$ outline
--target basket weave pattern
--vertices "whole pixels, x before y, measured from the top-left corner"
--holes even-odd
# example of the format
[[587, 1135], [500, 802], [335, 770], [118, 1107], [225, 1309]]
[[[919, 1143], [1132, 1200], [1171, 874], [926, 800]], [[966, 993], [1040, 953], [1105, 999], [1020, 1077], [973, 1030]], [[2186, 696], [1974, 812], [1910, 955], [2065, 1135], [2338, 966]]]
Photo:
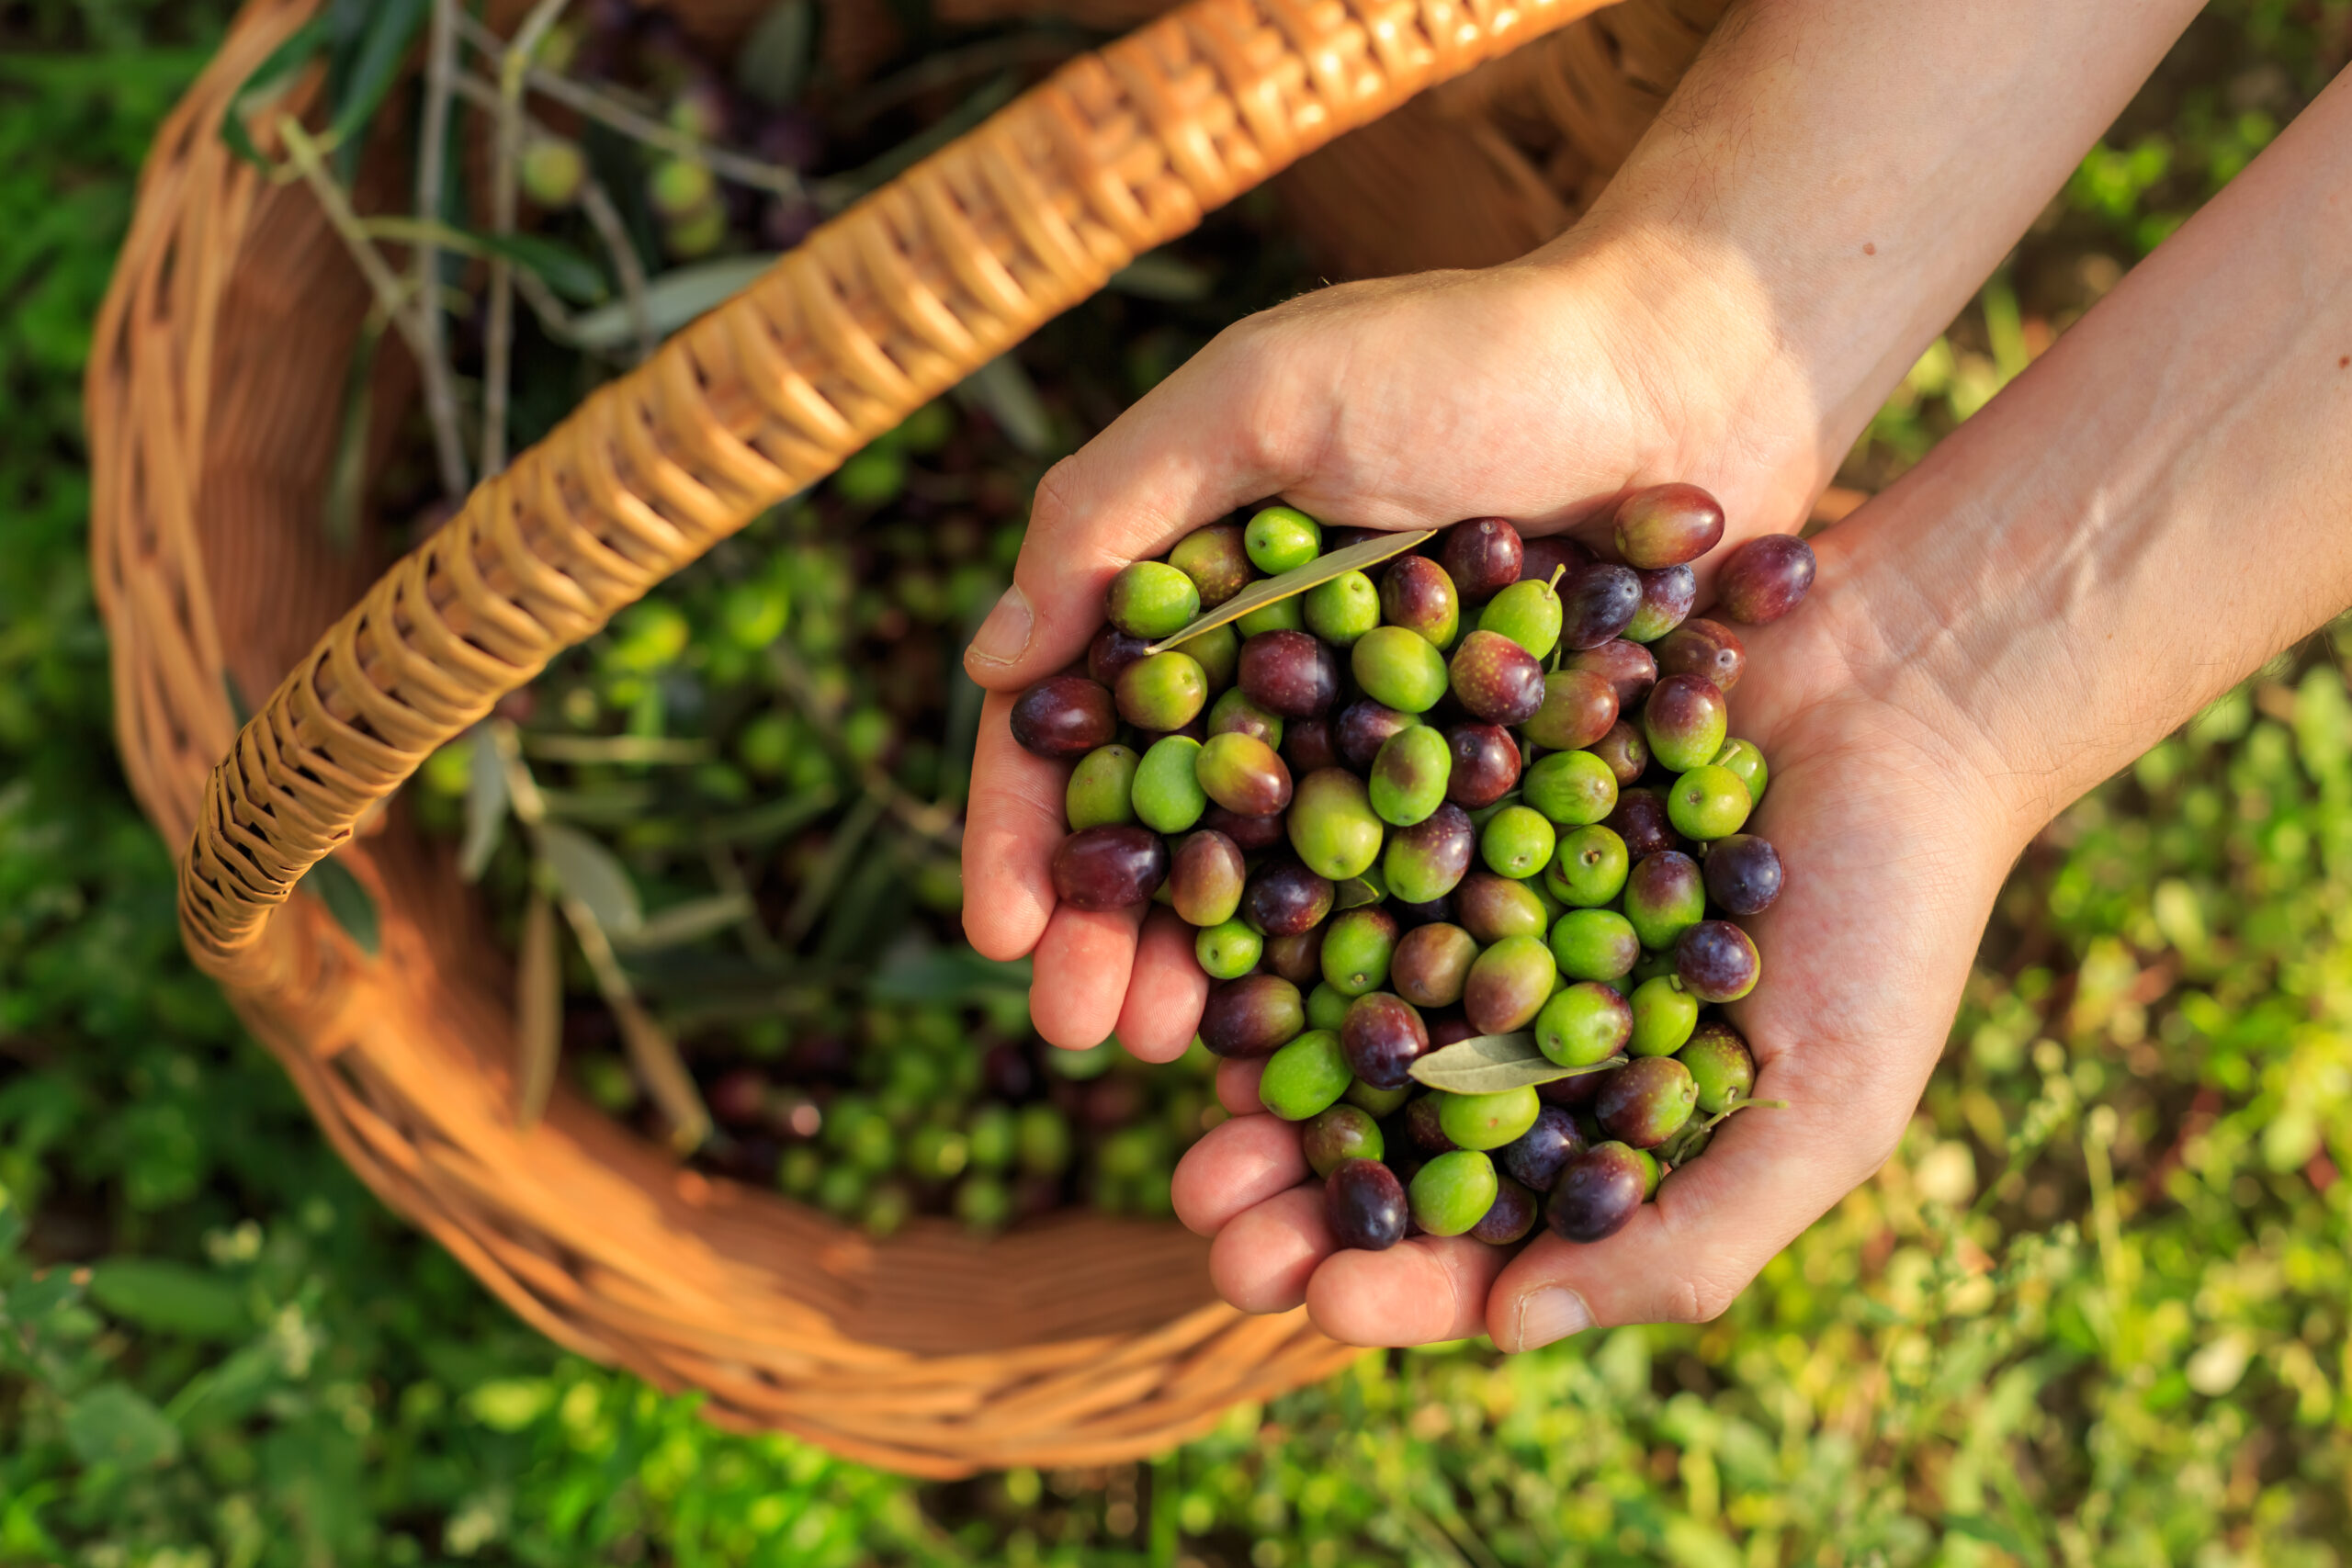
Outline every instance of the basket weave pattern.
[[[1204, 212], [1423, 89], [1591, 9], [1596, 1], [1196, 0], [1058, 74], [817, 233], [752, 288], [589, 400], [369, 588], [320, 540], [316, 516], [336, 398], [365, 295], [305, 191], [273, 187], [227, 155], [214, 131], [234, 89], [318, 0], [254, 0], [159, 141], [99, 331], [89, 382], [96, 581], [111, 630], [125, 765], [149, 815], [187, 851], [179, 890], [188, 945], [286, 1065], [337, 1149], [379, 1195], [429, 1231], [526, 1319], [567, 1346], [671, 1387], [706, 1388], [716, 1420], [793, 1431], [863, 1460], [943, 1476], [986, 1465], [1098, 1462], [1149, 1450], [1209, 1425], [1225, 1406], [1321, 1376], [1351, 1357], [1294, 1313], [1248, 1319], [1212, 1300], [1200, 1242], [1173, 1227], [1075, 1213], [990, 1241], [929, 1221], [878, 1245], [774, 1196], [685, 1171], [564, 1092], [529, 1134], [515, 1130], [506, 978], [447, 859], [403, 826], [355, 841], [356, 825], [430, 754], [652, 585], [1088, 294], [1136, 254], [1192, 228]], [[380, 953], [359, 953], [313, 900], [287, 901], [305, 871], [338, 849], [383, 912]], [[269, 700], [239, 729], [228, 694], [276, 681]]]

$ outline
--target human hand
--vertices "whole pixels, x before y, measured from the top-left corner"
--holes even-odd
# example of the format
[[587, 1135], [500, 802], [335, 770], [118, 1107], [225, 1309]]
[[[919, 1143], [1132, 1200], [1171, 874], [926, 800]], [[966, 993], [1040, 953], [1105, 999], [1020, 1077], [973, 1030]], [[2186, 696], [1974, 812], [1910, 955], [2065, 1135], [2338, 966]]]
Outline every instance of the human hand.
[[1063, 828], [1065, 766], [1024, 753], [1011, 739], [1006, 717], [1019, 690], [1079, 658], [1100, 623], [1103, 590], [1118, 570], [1242, 505], [1277, 493], [1329, 524], [1396, 529], [1504, 514], [1532, 534], [1607, 527], [1608, 507], [1634, 488], [1670, 479], [1713, 491], [1733, 519], [1726, 545], [1754, 532], [1794, 527], [1824, 477], [1807, 389], [1778, 356], [1759, 305], [1634, 243], [1577, 237], [1574, 244], [1490, 272], [1442, 274], [1333, 288], [1250, 319], [1224, 334], [1041, 484], [1013, 588], [975, 640], [966, 666], [988, 689], [965, 839], [966, 931], [978, 952], [1003, 959], [1035, 952], [1032, 1016], [1048, 1042], [1085, 1048], [1113, 1033], [1145, 1060], [1170, 1060], [1191, 1043], [1206, 989], [1187, 928], [1164, 909], [1092, 913], [1056, 907], [1049, 866]]

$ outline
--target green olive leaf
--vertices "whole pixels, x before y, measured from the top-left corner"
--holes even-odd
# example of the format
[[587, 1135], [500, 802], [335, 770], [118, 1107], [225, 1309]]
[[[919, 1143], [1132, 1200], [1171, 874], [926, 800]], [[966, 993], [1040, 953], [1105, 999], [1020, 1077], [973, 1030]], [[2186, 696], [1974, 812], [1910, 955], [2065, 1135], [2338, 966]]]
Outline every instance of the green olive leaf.
[[1334, 912], [1381, 903], [1386, 897], [1385, 886], [1377, 868], [1368, 868], [1363, 874], [1344, 880], [1335, 886]]
[[1606, 1071], [1623, 1066], [1627, 1058], [1621, 1056], [1581, 1066], [1561, 1066], [1542, 1054], [1531, 1031], [1479, 1036], [1448, 1045], [1415, 1060], [1409, 1070], [1414, 1079], [1430, 1088], [1462, 1094], [1493, 1093]]
[[1302, 593], [1351, 571], [1362, 570], [1411, 550], [1436, 536], [1437, 529], [1396, 533], [1374, 537], [1321, 557], [1291, 571], [1253, 582], [1222, 604], [1202, 614], [1181, 630], [1147, 647], [1147, 654], [1157, 654], [1264, 607]]
[[685, 901], [647, 917], [641, 925], [628, 933], [614, 933], [614, 946], [620, 951], [650, 951], [685, 945], [737, 925], [757, 912], [748, 895], [738, 892], [726, 892]]
[[541, 858], [564, 893], [585, 908], [609, 938], [627, 938], [644, 924], [641, 902], [631, 876], [609, 850], [597, 840], [560, 822], [544, 822], [536, 833]]

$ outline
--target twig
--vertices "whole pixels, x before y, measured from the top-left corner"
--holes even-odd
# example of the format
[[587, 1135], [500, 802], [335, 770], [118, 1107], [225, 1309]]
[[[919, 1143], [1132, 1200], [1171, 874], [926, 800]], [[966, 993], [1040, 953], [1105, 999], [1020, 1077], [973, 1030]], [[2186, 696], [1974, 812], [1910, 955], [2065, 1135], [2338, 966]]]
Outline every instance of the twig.
[[844, 129], [858, 129], [887, 110], [917, 96], [975, 75], [1022, 65], [1064, 60], [1080, 51], [1083, 46], [1076, 38], [1059, 32], [1026, 31], [926, 55], [899, 73], [847, 96], [830, 118]]
[[[419, 244], [412, 256], [413, 282], [418, 297], [416, 345], [424, 402], [433, 434], [439, 477], [447, 500], [461, 501], [470, 485], [449, 365], [438, 288], [440, 260], [437, 247], [429, 241]], [[415, 205], [419, 220], [437, 221], [443, 217], [445, 168], [456, 57], [456, 21], [459, 0], [434, 0], [425, 67], [425, 87], [415, 185]]]
[[295, 168], [311, 189], [368, 284], [377, 303], [413, 352], [423, 357], [417, 321], [411, 309], [411, 293], [373, 243], [343, 190], [324, 165], [319, 146], [292, 116], [285, 116], [278, 127]]
[[648, 297], [648, 282], [643, 266], [609, 194], [593, 175], [585, 179], [579, 195], [581, 208], [605, 247], [621, 287], [639, 341], [639, 359], [650, 357], [657, 344]]
[[[492, 180], [492, 231], [502, 238], [514, 232], [518, 198], [518, 168], [522, 149], [524, 81], [531, 56], [565, 7], [569, 0], [538, 0], [500, 57], [499, 93]], [[502, 471], [506, 462], [506, 423], [510, 395], [514, 317], [514, 266], [503, 255], [493, 255], [491, 262], [485, 337], [483, 416], [481, 454], [485, 477]]]
[[882, 768], [850, 756], [832, 715], [817, 700], [813, 678], [794, 649], [780, 639], [769, 645], [770, 665], [791, 701], [816, 727], [828, 751], [854, 771], [866, 795], [882, 803], [910, 830], [936, 843], [951, 848], [960, 845], [962, 834], [956, 803], [945, 801], [925, 803], [903, 788]]

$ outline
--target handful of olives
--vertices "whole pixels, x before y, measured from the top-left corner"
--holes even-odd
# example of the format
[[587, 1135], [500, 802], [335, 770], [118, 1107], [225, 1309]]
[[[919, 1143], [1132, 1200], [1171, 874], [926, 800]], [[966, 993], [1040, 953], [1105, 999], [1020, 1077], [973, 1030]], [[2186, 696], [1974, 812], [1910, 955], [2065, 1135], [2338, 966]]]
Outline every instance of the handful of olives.
[[[1757, 1070], [1743, 1036], [1710, 1010], [1755, 989], [1761, 958], [1736, 919], [1761, 913], [1780, 896], [1784, 870], [1771, 843], [1743, 829], [1768, 784], [1767, 759], [1727, 728], [1746, 650], [1729, 624], [1695, 617], [1692, 562], [1722, 538], [1723, 509], [1698, 487], [1669, 483], [1634, 493], [1614, 514], [1615, 562], [1565, 538], [1524, 539], [1508, 520], [1482, 517], [1421, 536], [1331, 532], [1288, 505], [1204, 528], [1115, 578], [1084, 668], [1031, 686], [1011, 716], [1014, 737], [1035, 754], [1069, 761], [1066, 838], [1052, 863], [1057, 897], [1091, 911], [1163, 901], [1197, 930], [1195, 957], [1212, 980], [1199, 1040], [1219, 1057], [1264, 1059], [1260, 1096], [1269, 1112], [1298, 1123], [1338, 1245], [1380, 1250], [1416, 1232], [1515, 1245], [1543, 1218], [1564, 1239], [1592, 1242], [1614, 1233], [1752, 1092]], [[1722, 568], [1721, 613], [1750, 625], [1784, 615], [1810, 588], [1815, 559], [1803, 540], [1774, 536], [1744, 546]]]

